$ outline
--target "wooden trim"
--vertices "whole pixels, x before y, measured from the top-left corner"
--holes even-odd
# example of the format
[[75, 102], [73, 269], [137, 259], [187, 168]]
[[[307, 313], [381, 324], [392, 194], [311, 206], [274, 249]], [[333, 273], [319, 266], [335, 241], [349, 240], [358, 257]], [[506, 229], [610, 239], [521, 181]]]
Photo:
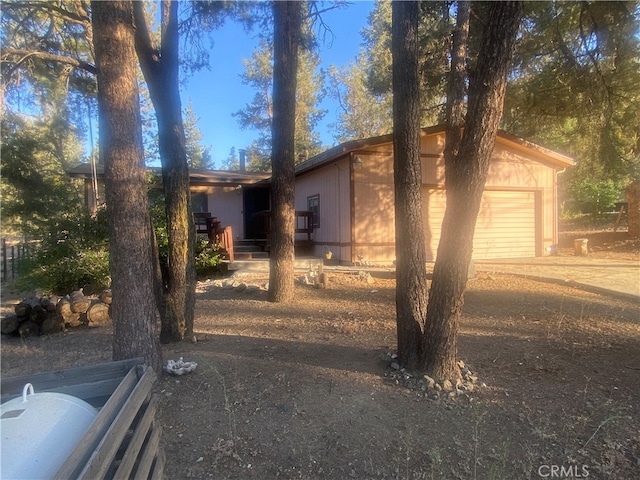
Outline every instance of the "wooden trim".
[[353, 248], [362, 247], [395, 247], [395, 242], [354, 242], [352, 245]]
[[340, 242], [336, 241], [332, 242], [314, 241], [313, 240], [313, 245], [318, 246], [322, 246], [326, 245], [329, 246], [346, 247], [350, 247], [352, 244], [349, 242]]
[[484, 191], [512, 192], [533, 192], [542, 191], [542, 188], [535, 187], [529, 186], [519, 186], [515, 187], [513, 186], [492, 186], [488, 187], [485, 187]]
[[158, 450], [162, 428], [158, 425], [151, 431], [148, 440], [143, 447], [143, 451], [141, 455], [139, 464], [134, 479], [137, 480], [146, 480], [153, 467], [154, 459], [156, 459], [156, 453]]
[[350, 177], [349, 181], [350, 189], [349, 187], [350, 216], [350, 260], [349, 260], [352, 264], [355, 260], [354, 246], [355, 240], [355, 178], [353, 162], [354, 158], [354, 154], [352, 151], [349, 155], [349, 167]]
[[140, 450], [149, 431], [153, 429], [154, 418], [158, 402], [157, 397], [153, 396], [147, 404], [142, 417], [137, 423], [134, 429], [133, 433], [123, 457], [113, 478], [129, 478], [132, 472]]
[[538, 257], [544, 256], [544, 216], [543, 193], [542, 189], [538, 189], [534, 191], [534, 201], [535, 231], [535, 256]]
[[552, 198], [553, 208], [553, 219], [552, 236], [551, 245], [558, 245], [560, 240], [559, 235], [559, 222], [560, 210], [558, 190], [558, 174], [564, 172], [564, 170], [558, 171], [557, 170], [553, 172]]
[[59, 392], [59, 388], [77, 385], [83, 385], [102, 380], [109, 380], [119, 376], [121, 381], [133, 367], [145, 363], [143, 358], [130, 359], [64, 370], [60, 370], [31, 375], [27, 375], [7, 378], [2, 378], [1, 383], [2, 399], [3, 403], [9, 399], [21, 396], [23, 387], [27, 383], [35, 384], [36, 392], [52, 391]]
[[153, 480], [163, 480], [164, 478], [163, 474], [166, 458], [164, 447], [160, 446], [158, 450], [158, 454], [154, 463], [153, 468], [150, 479]]

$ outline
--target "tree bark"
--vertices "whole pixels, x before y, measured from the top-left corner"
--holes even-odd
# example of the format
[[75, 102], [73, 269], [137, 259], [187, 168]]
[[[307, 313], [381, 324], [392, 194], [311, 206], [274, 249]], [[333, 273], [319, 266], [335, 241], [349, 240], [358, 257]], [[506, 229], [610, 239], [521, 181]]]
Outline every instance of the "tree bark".
[[445, 175], [447, 202], [429, 297], [425, 330], [425, 344], [421, 367], [438, 380], [453, 380], [461, 377], [457, 363], [457, 333], [463, 305], [469, 265], [472, 257], [473, 235], [495, 140], [502, 114], [506, 84], [523, 6], [520, 2], [495, 2], [490, 5], [488, 18], [483, 35], [474, 78], [470, 80], [468, 107], [464, 128], [457, 153], [445, 158]]
[[294, 272], [295, 200], [294, 196], [295, 164], [294, 152], [295, 141], [296, 79], [302, 20], [302, 2], [294, 1], [274, 1], [273, 5], [274, 25], [274, 67], [273, 90], [272, 151], [271, 212], [271, 232], [270, 269], [268, 299], [273, 302], [288, 302], [294, 298]]
[[393, 117], [394, 133], [393, 140], [394, 164], [396, 255], [396, 299], [398, 358], [401, 364], [409, 368], [415, 368], [421, 355], [422, 327], [426, 313], [427, 287], [425, 242], [422, 214], [422, 183], [420, 149], [420, 112], [418, 46], [418, 2], [393, 1], [392, 6], [392, 41]]
[[161, 340], [167, 342], [193, 338], [196, 278], [195, 269], [195, 234], [189, 186], [189, 172], [186, 152], [184, 127], [182, 117], [179, 83], [179, 54], [178, 1], [164, 0], [162, 4], [162, 22], [161, 45], [159, 50], [153, 48], [150, 35], [144, 15], [144, 2], [134, 2], [136, 30], [136, 50], [154, 108], [158, 124], [159, 146], [165, 195], [168, 235], [168, 270], [166, 304], [162, 317]]
[[95, 48], [98, 68], [98, 103], [100, 114], [100, 152], [105, 168], [105, 187], [110, 245], [110, 267], [112, 279], [113, 359], [117, 360], [142, 356], [146, 363], [158, 371], [163, 367], [157, 328], [158, 312], [153, 292], [152, 245], [140, 117], [134, 43], [133, 6], [131, 1], [93, 1], [92, 5]]
[[628, 202], [627, 218], [628, 222], [628, 235], [635, 238], [640, 238], [640, 180], [635, 180], [626, 187], [624, 194], [625, 194], [625, 198]]
[[457, 5], [457, 12], [456, 27], [453, 34], [451, 63], [447, 93], [447, 100], [445, 110], [445, 132], [446, 136], [444, 152], [445, 159], [455, 157], [458, 152], [463, 131], [465, 110], [466, 80], [467, 76], [466, 69], [466, 62], [470, 15], [470, 1], [459, 1]]

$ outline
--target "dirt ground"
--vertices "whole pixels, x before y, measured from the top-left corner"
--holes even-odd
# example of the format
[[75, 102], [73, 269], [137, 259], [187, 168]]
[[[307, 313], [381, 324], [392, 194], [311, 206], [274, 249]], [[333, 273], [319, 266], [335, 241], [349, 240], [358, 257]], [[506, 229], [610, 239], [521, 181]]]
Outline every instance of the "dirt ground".
[[[536, 282], [513, 276], [481, 274], [469, 282], [459, 340], [459, 357], [478, 378], [473, 387], [454, 396], [428, 389], [421, 376], [392, 369], [389, 354], [395, 350], [394, 278], [386, 272], [365, 275], [357, 271], [331, 275], [327, 290], [296, 282], [296, 299], [290, 306], [266, 302], [266, 274], [237, 275], [232, 279], [199, 282], [196, 325], [198, 342], [163, 346], [163, 358], [198, 362], [195, 372], [179, 377], [164, 375], [157, 384], [164, 445], [167, 455], [166, 478], [439, 479], [640, 478], [640, 305], [560, 285]], [[111, 354], [111, 329], [107, 327], [73, 329], [58, 335], [21, 340], [13, 337], [2, 338], [2, 375], [15, 375], [108, 361]], [[592, 241], [593, 255], [638, 260], [638, 244], [611, 232], [600, 244]]]

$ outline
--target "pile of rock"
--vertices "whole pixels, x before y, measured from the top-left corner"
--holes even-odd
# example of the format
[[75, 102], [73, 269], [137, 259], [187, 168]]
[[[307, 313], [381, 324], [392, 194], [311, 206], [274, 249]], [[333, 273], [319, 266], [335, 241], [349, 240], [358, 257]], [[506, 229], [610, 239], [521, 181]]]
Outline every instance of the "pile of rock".
[[260, 293], [265, 293], [268, 289], [268, 283], [265, 283], [257, 278], [253, 278], [249, 276], [234, 275], [233, 277], [224, 279], [209, 279], [197, 282], [196, 291], [198, 293], [202, 293], [217, 289], [228, 290], [237, 293], [245, 293], [249, 294]]
[[44, 296], [37, 294], [16, 304], [14, 309], [15, 313], [3, 318], [0, 322], [0, 330], [2, 334], [18, 335], [22, 337], [57, 333], [65, 329], [85, 325], [100, 325], [111, 322], [109, 309], [112, 299], [111, 289], [103, 290], [97, 297], [86, 297], [81, 289], [63, 297], [57, 296]]
[[461, 376], [454, 381], [448, 380], [438, 382], [428, 375], [414, 372], [409, 372], [398, 363], [396, 354], [384, 353], [382, 359], [389, 365], [389, 372], [384, 375], [391, 379], [397, 384], [418, 392], [421, 396], [435, 400], [443, 398], [448, 398], [453, 399], [461, 395], [468, 395], [487, 385], [478, 382], [478, 376], [473, 373], [463, 361], [457, 361]]

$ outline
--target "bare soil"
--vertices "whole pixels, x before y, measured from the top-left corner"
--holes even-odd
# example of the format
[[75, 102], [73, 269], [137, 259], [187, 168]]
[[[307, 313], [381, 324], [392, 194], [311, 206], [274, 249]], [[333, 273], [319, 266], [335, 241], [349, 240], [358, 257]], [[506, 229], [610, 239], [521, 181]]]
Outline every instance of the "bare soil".
[[[395, 281], [389, 272], [371, 272], [373, 281], [356, 271], [331, 274], [327, 290], [297, 282], [295, 302], [286, 306], [266, 301], [266, 274], [237, 275], [230, 281], [211, 280], [199, 282], [196, 325], [198, 342], [164, 345], [163, 358], [198, 362], [194, 373], [178, 377], [164, 374], [156, 386], [161, 402], [159, 417], [163, 427], [167, 479], [199, 478], [456, 479], [518, 479], [555, 478], [640, 479], [640, 305], [629, 301], [508, 275], [482, 274], [469, 282], [459, 340], [459, 357], [479, 377], [472, 390], [453, 397], [427, 390], [419, 375], [392, 369], [387, 355], [395, 350]], [[79, 328], [52, 336], [22, 339], [2, 338], [2, 375], [16, 375], [108, 361], [111, 355], [111, 328]], [[592, 242], [593, 254], [638, 260], [637, 243], [616, 235], [603, 242], [601, 251]]]

